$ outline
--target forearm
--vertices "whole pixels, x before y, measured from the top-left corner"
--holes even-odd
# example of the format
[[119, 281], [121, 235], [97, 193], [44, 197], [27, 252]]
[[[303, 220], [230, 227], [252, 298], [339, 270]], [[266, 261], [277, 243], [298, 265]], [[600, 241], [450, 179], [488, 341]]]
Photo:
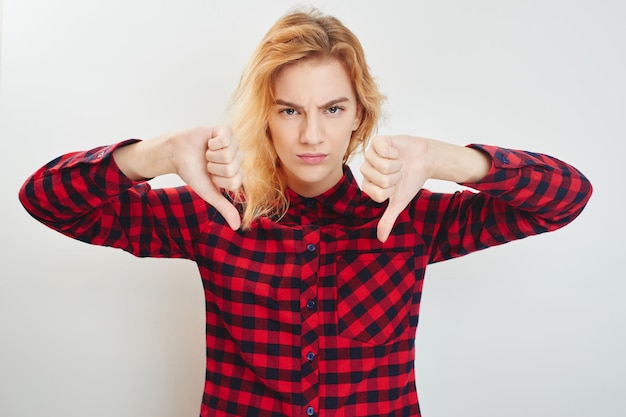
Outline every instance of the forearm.
[[492, 163], [490, 156], [483, 152], [476, 149], [460, 146], [432, 139], [426, 139], [426, 158], [429, 162], [430, 168], [429, 173], [429, 177], [433, 179], [444, 180], [459, 183], [473, 183], [482, 180], [488, 173], [491, 167]]
[[532, 222], [541, 223], [548, 231], [561, 227], [573, 220], [584, 208], [592, 193], [591, 183], [582, 173], [572, 166], [558, 159], [545, 154], [496, 147], [485, 145], [470, 145], [470, 148], [478, 149], [491, 157], [493, 166], [482, 180], [463, 184], [494, 197], [510, 206], [534, 215]]
[[77, 218], [97, 207], [112, 196], [116, 195], [122, 190], [132, 187], [135, 183], [121, 173], [111, 159], [111, 154], [116, 146], [129, 146], [133, 142], [129, 141], [114, 145], [98, 147], [87, 151], [75, 152], [63, 155], [45, 165], [32, 174], [21, 187], [19, 195], [20, 200], [26, 209], [32, 216], [56, 229], [67, 227]]
[[466, 149], [480, 152], [491, 160], [491, 168], [482, 179], [475, 181], [461, 181], [460, 183], [480, 192], [466, 191], [450, 194], [433, 193], [427, 190], [423, 191], [411, 212], [416, 222], [416, 228], [432, 248], [431, 263], [463, 255], [477, 250], [533, 235], [558, 229], [573, 221], [583, 210], [592, 193], [592, 186], [588, 179], [574, 167], [548, 155], [483, 145], [471, 145]]
[[[113, 145], [62, 155], [41, 168], [28, 178], [20, 190], [19, 197], [24, 207], [32, 216], [45, 225], [70, 237], [93, 244], [120, 248], [137, 256], [174, 257], [191, 257], [192, 247], [200, 230], [197, 226], [212, 221], [212, 212], [207, 209], [206, 202], [198, 197], [187, 187], [177, 187], [152, 190], [147, 182], [137, 182], [126, 176], [113, 160], [113, 154], [120, 149], [131, 149], [136, 142], [127, 141]], [[156, 172], [137, 171], [150, 175]]]
[[171, 140], [171, 135], [164, 135], [151, 139], [133, 143], [119, 148], [114, 151], [113, 157], [120, 170], [130, 179], [137, 181], [171, 173], [175, 173], [174, 164], [172, 163]]

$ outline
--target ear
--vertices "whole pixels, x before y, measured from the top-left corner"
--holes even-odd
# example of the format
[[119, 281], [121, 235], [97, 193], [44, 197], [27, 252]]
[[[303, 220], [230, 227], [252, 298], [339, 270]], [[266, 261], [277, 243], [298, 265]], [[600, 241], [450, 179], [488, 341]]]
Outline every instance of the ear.
[[363, 109], [362, 105], [359, 104], [357, 107], [357, 110], [355, 119], [353, 124], [353, 128], [352, 130], [353, 132], [357, 130], [360, 126], [363, 116]]

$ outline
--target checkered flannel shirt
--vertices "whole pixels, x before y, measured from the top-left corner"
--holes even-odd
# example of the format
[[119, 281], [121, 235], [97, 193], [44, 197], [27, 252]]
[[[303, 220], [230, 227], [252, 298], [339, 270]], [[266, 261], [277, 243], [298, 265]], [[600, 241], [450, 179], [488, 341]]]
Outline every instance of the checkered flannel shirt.
[[206, 378], [200, 414], [207, 417], [238, 416], [412, 416], [420, 416], [414, 375], [415, 341], [423, 279], [427, 264], [562, 227], [579, 215], [591, 194], [591, 183], [576, 169], [549, 156], [482, 145], [471, 145], [491, 155], [492, 169], [481, 182], [469, 185], [478, 192], [466, 190], [451, 194], [422, 190], [398, 219], [389, 240], [383, 245], [376, 238], [376, 225], [387, 205], [375, 203], [361, 192], [348, 167], [342, 180], [334, 188], [315, 198], [303, 198], [290, 191], [290, 209], [281, 220], [261, 219], [248, 231], [232, 231], [219, 214], [187, 187], [152, 189], [147, 182], [133, 182], [122, 174], [110, 154], [124, 143], [65, 155], [47, 164], [27, 180], [19, 193], [22, 203], [32, 216], [55, 230], [88, 243], [119, 248], [141, 257], [187, 258], [197, 263], [203, 284], [206, 304]]

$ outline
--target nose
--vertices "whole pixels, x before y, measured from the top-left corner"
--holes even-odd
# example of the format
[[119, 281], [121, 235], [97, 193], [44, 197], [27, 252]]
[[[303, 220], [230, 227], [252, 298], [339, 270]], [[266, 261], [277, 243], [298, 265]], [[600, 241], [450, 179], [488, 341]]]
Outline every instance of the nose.
[[318, 116], [314, 115], [309, 115], [304, 122], [303, 131], [301, 137], [301, 142], [306, 144], [315, 145], [324, 142], [324, 131], [323, 127], [322, 122]]

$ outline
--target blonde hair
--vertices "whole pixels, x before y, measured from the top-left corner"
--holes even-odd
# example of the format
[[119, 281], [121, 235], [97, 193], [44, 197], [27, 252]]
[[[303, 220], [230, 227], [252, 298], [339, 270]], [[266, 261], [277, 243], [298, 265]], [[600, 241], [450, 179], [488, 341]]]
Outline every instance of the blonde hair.
[[360, 125], [353, 133], [344, 160], [345, 164], [359, 146], [364, 148], [376, 128], [384, 98], [369, 71], [361, 44], [355, 35], [336, 18], [321, 13], [315, 9], [291, 11], [281, 18], [270, 28], [254, 52], [240, 79], [239, 85], [233, 96], [233, 130], [245, 155], [243, 166], [244, 170], [244, 192], [238, 200], [244, 204], [242, 228], [246, 229], [259, 217], [282, 217], [289, 207], [285, 174], [282, 168], [270, 137], [268, 126], [269, 113], [274, 104], [273, 89], [274, 78], [280, 69], [287, 65], [307, 59], [336, 59], [343, 64], [352, 82], [358, 104], [362, 112]]

